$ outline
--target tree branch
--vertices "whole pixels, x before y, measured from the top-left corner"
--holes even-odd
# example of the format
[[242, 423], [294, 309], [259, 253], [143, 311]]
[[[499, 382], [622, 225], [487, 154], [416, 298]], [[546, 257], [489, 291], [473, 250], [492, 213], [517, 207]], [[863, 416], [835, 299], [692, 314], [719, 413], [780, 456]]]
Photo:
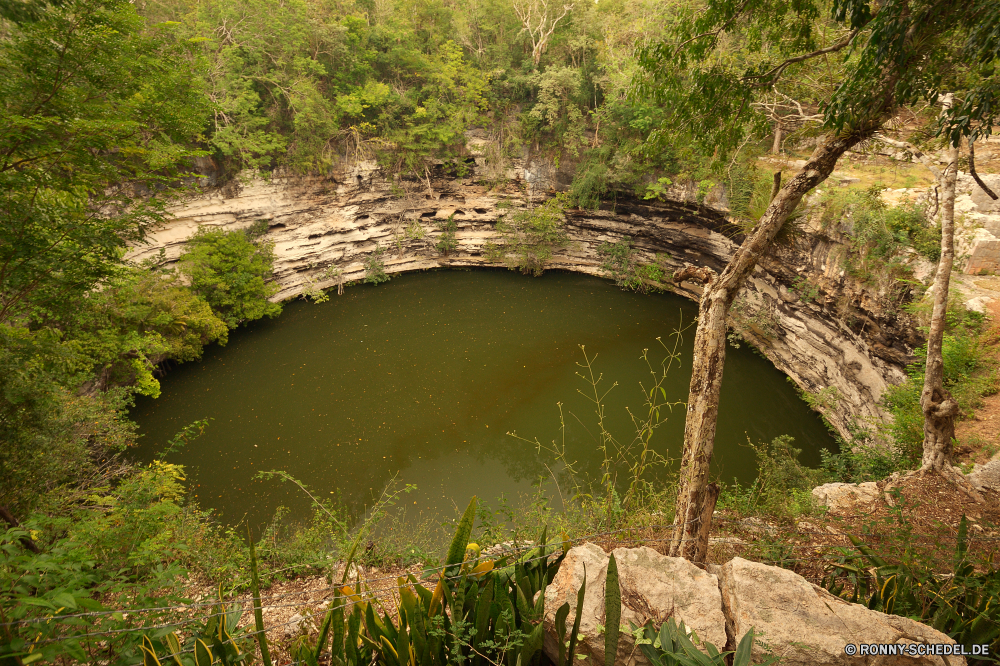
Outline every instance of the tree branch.
[[892, 139], [881, 134], [877, 134], [875, 138], [879, 141], [900, 149], [905, 150], [910, 153], [932, 172], [936, 179], [940, 180], [942, 173], [933, 162], [930, 157], [908, 142]]
[[969, 143], [969, 161], [970, 173], [975, 181], [992, 200], [997, 200], [998, 196], [985, 184], [976, 171], [975, 166], [974, 141], [970, 136]]
[[683, 47], [692, 42], [707, 36], [716, 36], [722, 32], [737, 18], [741, 15], [749, 2], [749, 0], [744, 0], [743, 4], [737, 9], [733, 16], [729, 19], [720, 27], [717, 30], [705, 32], [694, 36], [686, 40], [674, 48], [674, 56]]
[[763, 79], [758, 83], [751, 84], [751, 87], [757, 88], [764, 87], [772, 87], [776, 82], [785, 68], [792, 64], [805, 61], [816, 57], [841, 50], [850, 44], [860, 32], [861, 27], [851, 32], [844, 40], [828, 47], [806, 54], [787, 59], [764, 74], [745, 77], [743, 81], [748, 81], [756, 79]]

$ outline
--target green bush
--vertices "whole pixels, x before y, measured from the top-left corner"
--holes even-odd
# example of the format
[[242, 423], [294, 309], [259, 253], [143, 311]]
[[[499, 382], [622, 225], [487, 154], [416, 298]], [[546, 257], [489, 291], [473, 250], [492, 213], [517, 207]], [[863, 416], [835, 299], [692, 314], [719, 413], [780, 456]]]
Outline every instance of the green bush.
[[732, 509], [743, 515], [762, 513], [793, 516], [812, 511], [811, 489], [822, 483], [823, 471], [806, 467], [797, 460], [802, 451], [792, 446], [794, 438], [784, 435], [776, 438], [769, 443], [747, 444], [755, 451], [758, 467], [758, 476], [750, 486], [742, 486], [737, 482], [731, 487], [725, 488], [719, 500], [720, 506]]
[[569, 200], [575, 203], [580, 208], [594, 210], [598, 209], [603, 198], [608, 192], [610, 188], [609, 182], [610, 174], [607, 165], [600, 161], [589, 161], [576, 170], [569, 192]]
[[499, 242], [488, 241], [484, 248], [487, 259], [492, 262], [503, 262], [511, 270], [518, 269], [524, 274], [541, 275], [547, 262], [556, 250], [566, 247], [569, 243], [568, 233], [563, 229], [564, 221], [564, 211], [568, 202], [567, 195], [560, 193], [534, 208], [504, 215], [496, 224], [496, 231], [499, 237]]
[[101, 290], [90, 293], [77, 312], [77, 317], [67, 325], [67, 336], [79, 342], [82, 351], [92, 360], [101, 386], [129, 385], [136, 387], [137, 392], [155, 397], [159, 396], [159, 383], [153, 375], [154, 366], [168, 359], [181, 363], [200, 359], [204, 347], [213, 342], [225, 344], [228, 337], [227, 323], [215, 314], [207, 302], [181, 283], [179, 276], [172, 271], [156, 270], [150, 265], [124, 271]]
[[385, 269], [384, 256], [385, 250], [378, 244], [375, 249], [364, 259], [365, 275], [363, 282], [368, 284], [377, 285], [391, 280]]
[[[942, 351], [944, 363], [944, 385], [959, 404], [962, 419], [970, 417], [974, 409], [982, 404], [982, 396], [996, 392], [998, 381], [993, 362], [987, 355], [979, 325], [975, 320], [967, 321], [963, 319], [961, 324], [952, 328], [944, 337]], [[924, 435], [924, 417], [919, 403], [924, 380], [927, 350], [925, 345], [916, 351], [917, 360], [907, 368], [908, 379], [899, 385], [888, 387], [881, 400], [892, 415], [892, 422], [886, 426], [885, 430], [898, 450], [907, 457], [914, 460], [920, 460]]]
[[446, 256], [456, 249], [458, 245], [456, 237], [457, 225], [454, 212], [444, 222], [437, 224], [442, 232], [434, 246], [439, 252]]
[[[682, 622], [678, 625], [672, 617], [660, 626], [659, 631], [655, 630], [652, 620], [648, 620], [643, 627], [632, 626], [636, 644], [653, 666], [747, 666], [751, 666], [752, 650], [756, 636], [755, 632], [752, 628], [742, 638], [734, 651], [721, 652], [713, 643], [702, 640]], [[756, 662], [757, 666], [769, 666], [780, 661], [779, 657], [769, 656], [762, 661]]]
[[279, 291], [278, 285], [271, 281], [273, 266], [273, 244], [259, 239], [255, 242], [243, 231], [226, 231], [201, 227], [190, 240], [178, 263], [179, 269], [190, 281], [191, 289], [208, 303], [231, 330], [243, 322], [280, 315], [282, 305], [268, 301]]
[[904, 453], [897, 447], [871, 443], [860, 443], [855, 439], [848, 443], [841, 442], [841, 451], [833, 453], [825, 449], [821, 451], [821, 466], [827, 482], [835, 482], [858, 483], [883, 480], [896, 472], [912, 469], [918, 460]]

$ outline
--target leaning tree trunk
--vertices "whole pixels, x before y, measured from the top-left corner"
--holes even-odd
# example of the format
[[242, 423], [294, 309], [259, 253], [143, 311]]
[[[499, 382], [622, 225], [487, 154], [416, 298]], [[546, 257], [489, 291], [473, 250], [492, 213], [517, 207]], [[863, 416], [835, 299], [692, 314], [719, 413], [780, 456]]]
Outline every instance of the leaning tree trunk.
[[711, 511], [705, 510], [713, 495], [709, 490], [709, 470], [713, 452], [721, 384], [726, 351], [727, 315], [738, 292], [785, 222], [805, 194], [828, 177], [842, 154], [870, 134], [864, 132], [838, 137], [830, 136], [820, 144], [800, 172], [778, 192], [754, 229], [733, 256], [721, 274], [716, 276], [707, 269], [686, 268], [674, 276], [675, 281], [694, 277], [706, 283], [699, 304], [698, 323], [695, 336], [692, 374], [686, 416], [684, 441], [673, 533], [669, 554], [697, 561], [705, 557], [708, 528], [702, 521], [711, 519]]
[[[955, 432], [954, 419], [959, 411], [958, 405], [943, 385], [943, 353], [942, 348], [949, 293], [949, 284], [954, 258], [954, 212], [959, 148], [951, 145], [948, 151], [948, 163], [942, 177], [941, 215], [940, 219], [941, 237], [941, 254], [934, 285], [934, 299], [927, 344], [927, 357], [925, 377], [920, 402], [924, 416], [924, 438], [921, 470], [950, 474], [952, 458], [952, 440]], [[945, 100], [945, 109], [951, 106], [952, 96], [948, 95]]]

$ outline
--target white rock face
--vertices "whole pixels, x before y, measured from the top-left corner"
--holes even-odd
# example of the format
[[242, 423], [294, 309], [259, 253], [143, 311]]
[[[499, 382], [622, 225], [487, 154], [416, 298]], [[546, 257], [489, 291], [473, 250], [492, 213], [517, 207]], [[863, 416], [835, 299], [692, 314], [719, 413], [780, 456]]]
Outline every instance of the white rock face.
[[[153, 258], [163, 249], [167, 260], [175, 260], [200, 225], [234, 231], [264, 220], [270, 225], [266, 237], [275, 244], [275, 277], [281, 288], [275, 300], [291, 299], [310, 289], [334, 287], [338, 282], [326, 270], [339, 269], [345, 282], [365, 277], [364, 259], [381, 246], [386, 273], [449, 267], [487, 266], [482, 246], [494, 236], [494, 224], [505, 211], [497, 206], [502, 200], [517, 208], [537, 203], [552, 187], [560, 186], [566, 175], [550, 166], [517, 163], [507, 175], [514, 181], [507, 189], [491, 190], [474, 180], [449, 177], [439, 168], [429, 182], [386, 179], [374, 163], [361, 162], [326, 177], [277, 177], [205, 190], [173, 207], [173, 220], [149, 235], [147, 244], [135, 247], [128, 257], [134, 260]], [[916, 342], [900, 342], [898, 316], [882, 317], [878, 298], [869, 298], [843, 275], [833, 242], [807, 235], [797, 248], [762, 261], [739, 298], [743, 330], [762, 353], [806, 391], [836, 390], [824, 414], [833, 427], [846, 436], [848, 423], [882, 419], [878, 401], [885, 388], [906, 378], [903, 369]], [[659, 261], [669, 272], [691, 263], [721, 270], [737, 247], [723, 212], [686, 201], [648, 202], [621, 199], [606, 211], [569, 210], [566, 228], [573, 242], [549, 261], [550, 268], [600, 275], [599, 245], [631, 236], [639, 262]], [[442, 231], [439, 224], [454, 214], [458, 249], [445, 257], [433, 247]], [[839, 319], [837, 303], [850, 299], [864, 316], [860, 335]], [[788, 284], [803, 276], [813, 276], [822, 289], [816, 300], [804, 300]], [[697, 300], [701, 285], [682, 282], [674, 291]], [[476, 163], [474, 179], [485, 180], [486, 168]], [[528, 165], [535, 180], [527, 183]]]
[[[993, 201], [969, 174], [960, 172], [957, 177], [955, 210], [960, 226], [956, 228], [958, 260], [955, 265], [968, 274], [997, 273], [1000, 269], [1000, 200]], [[1000, 194], [1000, 174], [980, 174], [982, 179], [994, 193]]]
[[[641, 626], [650, 618], [657, 627], [672, 616], [678, 622], [682, 621], [700, 637], [722, 648], [726, 643], [725, 625], [717, 577], [702, 570], [685, 559], [666, 557], [649, 548], [641, 547], [629, 549], [620, 548], [613, 551], [618, 564], [622, 601], [621, 624]], [[591, 543], [571, 549], [545, 596], [545, 650], [553, 659], [559, 654], [555, 628], [555, 613], [563, 603], [570, 603], [567, 632], [571, 630], [576, 610], [577, 593], [584, 579], [585, 565], [587, 585], [580, 631], [584, 637], [577, 653], [587, 656], [590, 663], [604, 666], [604, 636], [597, 627], [605, 625], [605, 583], [609, 557], [601, 548]], [[626, 663], [631, 656], [637, 663], [647, 663], [641, 652], [634, 650], [634, 640], [624, 632], [615, 663]]]
[[735, 558], [720, 568], [721, 593], [730, 633], [737, 642], [753, 627], [766, 646], [755, 645], [754, 656], [759, 658], [768, 652], [780, 656], [782, 666], [872, 665], [891, 666], [959, 665], [967, 662], [962, 656], [850, 656], [845, 653], [845, 644], [955, 643], [949, 637], [931, 628], [906, 618], [883, 614], [838, 598], [791, 571]]
[[839, 483], [830, 483], [814, 488], [812, 492], [813, 497], [822, 505], [827, 507], [831, 513], [840, 513], [845, 514], [849, 513], [859, 505], [868, 504], [878, 499], [879, 491], [875, 482], [867, 482], [862, 484]]

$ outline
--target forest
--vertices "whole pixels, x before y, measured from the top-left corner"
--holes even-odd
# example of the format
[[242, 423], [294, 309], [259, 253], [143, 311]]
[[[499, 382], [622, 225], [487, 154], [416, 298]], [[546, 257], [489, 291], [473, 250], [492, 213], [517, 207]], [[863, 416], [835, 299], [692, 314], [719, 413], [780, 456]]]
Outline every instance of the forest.
[[[128, 417], [136, 396], [156, 397], [169, 366], [198, 361], [208, 345], [226, 345], [229, 332], [281, 311], [266, 223], [237, 232], [201, 227], [176, 262], [126, 260], [126, 253], [170, 218], [170, 206], [203, 186], [208, 166], [218, 185], [335, 173], [345, 163], [374, 163], [389, 182], [428, 179], [436, 168], [464, 177], [469, 159], [467, 132], [487, 135], [487, 189], [507, 186], [507, 166], [528, 149], [573, 169], [569, 190], [517, 222], [558, 227], [566, 209], [595, 209], [617, 197], [666, 201], [679, 186], [701, 205], [712, 189], [724, 192], [741, 246], [723, 272], [694, 267], [666, 277], [655, 265], [636, 265], [627, 241], [602, 246], [605, 275], [623, 287], [643, 291], [693, 279], [703, 285], [683, 452], [675, 485], [644, 488], [637, 480], [623, 498], [613, 484], [596, 488], [569, 518], [536, 504], [517, 529], [542, 532], [542, 526], [564, 520], [562, 543], [612, 520], [667, 515], [675, 520], [668, 554], [703, 562], [714, 507], [791, 519], [808, 509], [810, 487], [827, 481], [864, 482], [921, 469], [976, 494], [952, 467], [955, 424], [998, 387], [993, 359], [985, 351], [987, 322], [949, 297], [956, 172], [975, 170], [974, 143], [987, 141], [1000, 110], [1000, 11], [991, 0], [0, 0], [0, 663], [155, 663], [158, 654], [182, 652], [171, 630], [190, 601], [193, 578], [227, 589], [212, 593], [214, 619], [187, 638], [193, 658], [217, 634], [206, 662], [249, 663], [259, 657], [270, 666], [261, 620], [257, 632], [238, 634], [222, 597], [304, 575], [335, 575], [316, 563], [332, 552], [347, 573], [356, 555], [360, 567], [407, 563], [408, 546], [398, 536], [375, 544], [374, 527], [400, 499], [390, 492], [364, 520], [321, 502], [311, 524], [287, 525], [276, 519], [264, 534], [250, 536], [215, 521], [185, 487], [185, 469], [164, 461], [168, 451], [188, 445], [210, 424], [197, 421], [147, 467], [129, 461], [138, 427]], [[846, 194], [834, 192], [821, 202], [826, 217], [851, 217], [855, 232], [844, 270], [911, 303], [925, 342], [909, 367], [910, 379], [881, 398], [892, 419], [882, 430], [859, 433], [811, 471], [786, 439], [759, 448], [760, 478], [754, 487], [721, 489], [708, 476], [732, 307], [757, 262], [794, 226], [810, 194], [847, 155], [867, 151], [881, 139], [906, 151], [912, 163], [929, 155], [941, 188], [933, 214], [916, 205], [885, 206], [878, 186]], [[511, 560], [513, 578], [497, 579], [493, 609], [451, 595], [448, 584], [399, 594], [431, 623], [438, 612], [439, 643], [407, 664], [465, 663], [479, 643], [447, 622], [487, 624], [492, 641], [482, 652], [512, 666], [540, 659], [541, 608], [530, 607], [556, 570]], [[950, 574], [963, 582], [930, 598], [916, 582], [938, 565], [909, 559], [892, 574], [909, 579], [897, 607], [861, 583], [856, 567], [852, 586], [838, 588], [869, 606], [931, 622], [948, 615], [947, 634], [1000, 646], [996, 567], [957, 559]], [[289, 653], [295, 661], [403, 664], [394, 644], [406, 632], [367, 610], [326, 614], [318, 637], [308, 637]], [[461, 581], [454, 594], [494, 595], [493, 578], [462, 563], [466, 547], [478, 549], [509, 538], [480, 510], [479, 545], [469, 544], [475, 501], [445, 555], [422, 550], [418, 559]], [[920, 255], [940, 270], [934, 291], [902, 269], [902, 257]], [[805, 166], [784, 178], [761, 159], [787, 150], [806, 154]], [[521, 248], [538, 265], [496, 262], [540, 274], [549, 249]], [[337, 588], [335, 600], [362, 596], [362, 586]], [[839, 575], [851, 576], [847, 560], [830, 559]], [[806, 395], [819, 411], [824, 394]], [[535, 547], [547, 558], [545, 532]]]

